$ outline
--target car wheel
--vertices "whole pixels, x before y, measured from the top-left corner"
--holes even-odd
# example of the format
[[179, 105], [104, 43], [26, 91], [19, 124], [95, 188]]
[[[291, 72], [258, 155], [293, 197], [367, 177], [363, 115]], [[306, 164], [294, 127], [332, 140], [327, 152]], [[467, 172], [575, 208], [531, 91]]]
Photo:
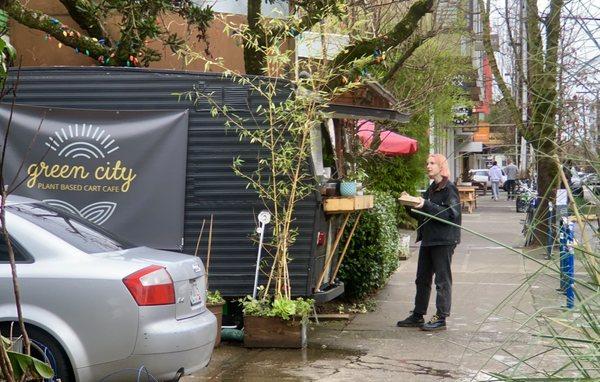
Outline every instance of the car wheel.
[[[55, 375], [50, 381], [75, 382], [72, 368], [64, 350], [58, 342], [45, 332], [34, 327], [28, 326], [27, 331], [29, 337], [32, 344], [31, 349], [31, 355], [36, 358], [43, 361], [47, 360], [54, 371]], [[20, 336], [20, 330], [16, 322], [13, 327], [13, 336]], [[8, 333], [8, 324], [2, 324], [2, 334]]]

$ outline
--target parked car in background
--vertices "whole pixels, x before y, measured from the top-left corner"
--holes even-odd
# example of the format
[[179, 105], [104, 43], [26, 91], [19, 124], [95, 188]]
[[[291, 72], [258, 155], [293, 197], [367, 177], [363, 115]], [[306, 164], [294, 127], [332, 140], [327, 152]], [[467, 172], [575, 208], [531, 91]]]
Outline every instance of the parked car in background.
[[569, 170], [570, 174], [570, 183], [569, 185], [574, 196], [583, 196], [583, 185], [580, 173], [575, 170], [575, 169], [572, 168]]
[[[62, 382], [85, 382], [134, 380], [143, 367], [157, 380], [177, 380], [181, 375], [194, 372], [206, 366], [211, 358], [217, 329], [215, 316], [205, 308], [205, 269], [197, 257], [132, 245], [84, 219], [37, 201], [20, 197], [9, 197], [6, 204], [6, 222], [16, 256], [24, 319], [33, 345], [33, 355], [50, 363]], [[3, 235], [0, 239], [0, 330], [5, 337], [12, 327], [14, 338], [18, 333], [18, 325], [11, 324], [17, 320], [6, 242]]]
[[[469, 177], [471, 182], [484, 184], [485, 182], [486, 188], [491, 188], [491, 181], [489, 177], [489, 169], [470, 169], [469, 172]], [[505, 183], [507, 178], [503, 170], [502, 171], [502, 176], [500, 184], [501, 186]]]
[[598, 173], [588, 173], [581, 176], [581, 180], [583, 191], [583, 196], [586, 201], [591, 203], [600, 204], [600, 177]]

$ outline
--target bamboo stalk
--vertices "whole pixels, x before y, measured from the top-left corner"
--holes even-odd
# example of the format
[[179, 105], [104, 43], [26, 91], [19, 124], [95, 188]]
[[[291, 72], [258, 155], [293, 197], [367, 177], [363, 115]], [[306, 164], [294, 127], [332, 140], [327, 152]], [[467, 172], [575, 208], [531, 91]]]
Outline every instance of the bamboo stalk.
[[341, 265], [344, 258], [350, 242], [364, 210], [361, 210], [358, 215], [349, 235], [341, 254], [336, 266], [336, 267], [330, 279], [330, 283], [333, 283]]
[[316, 285], [316, 289], [319, 290], [324, 278], [325, 273], [330, 265], [333, 258], [333, 254], [334, 254], [336, 250], [342, 235], [349, 219], [350, 215], [351, 214], [347, 213], [344, 221], [337, 234], [333, 245], [330, 251], [326, 257], [326, 261], [319, 277], [318, 281]]
[[213, 214], [211, 214], [209, 229], [209, 234], [207, 252], [207, 256], [205, 270], [207, 282], [207, 287], [208, 285], [208, 275], [210, 264], [211, 248], [212, 240], [213, 220]]
[[205, 219], [203, 219], [203, 220], [200, 232], [198, 237], [196, 246], [194, 256], [197, 257], [199, 248], [199, 246], [203, 233], [203, 231], [205, 223]]
[[12, 365], [3, 344], [0, 344], [0, 371], [2, 371], [2, 375], [6, 380], [8, 382], [12, 382], [14, 381], [13, 376], [14, 372], [12, 366]]

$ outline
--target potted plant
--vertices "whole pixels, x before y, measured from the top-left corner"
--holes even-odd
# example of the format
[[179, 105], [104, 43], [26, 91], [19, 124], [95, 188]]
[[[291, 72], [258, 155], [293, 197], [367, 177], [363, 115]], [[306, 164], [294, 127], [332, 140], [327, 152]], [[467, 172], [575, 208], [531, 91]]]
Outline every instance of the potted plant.
[[249, 347], [303, 348], [307, 345], [307, 330], [308, 316], [313, 307], [314, 300], [300, 298], [294, 299], [265, 297], [257, 300], [250, 295], [240, 300], [244, 313], [244, 346]]
[[217, 320], [217, 334], [215, 342], [215, 346], [219, 346], [221, 342], [221, 332], [223, 311], [223, 307], [226, 302], [218, 290], [214, 291], [207, 291], [206, 300], [206, 305], [207, 309], [211, 311], [215, 316]]
[[343, 196], [353, 196], [357, 195], [358, 191], [362, 189], [362, 182], [368, 177], [365, 171], [358, 168], [344, 176], [340, 184], [340, 194]]

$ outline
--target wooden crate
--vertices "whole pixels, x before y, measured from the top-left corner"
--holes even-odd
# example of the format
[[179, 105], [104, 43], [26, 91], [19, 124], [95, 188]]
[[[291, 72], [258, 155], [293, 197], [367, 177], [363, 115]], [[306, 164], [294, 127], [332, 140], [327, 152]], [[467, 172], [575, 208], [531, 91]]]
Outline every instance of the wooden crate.
[[340, 213], [349, 212], [357, 210], [368, 209], [373, 208], [374, 204], [374, 195], [356, 195], [358, 196], [346, 197], [329, 197], [324, 200], [323, 205], [324, 211], [327, 213]]

